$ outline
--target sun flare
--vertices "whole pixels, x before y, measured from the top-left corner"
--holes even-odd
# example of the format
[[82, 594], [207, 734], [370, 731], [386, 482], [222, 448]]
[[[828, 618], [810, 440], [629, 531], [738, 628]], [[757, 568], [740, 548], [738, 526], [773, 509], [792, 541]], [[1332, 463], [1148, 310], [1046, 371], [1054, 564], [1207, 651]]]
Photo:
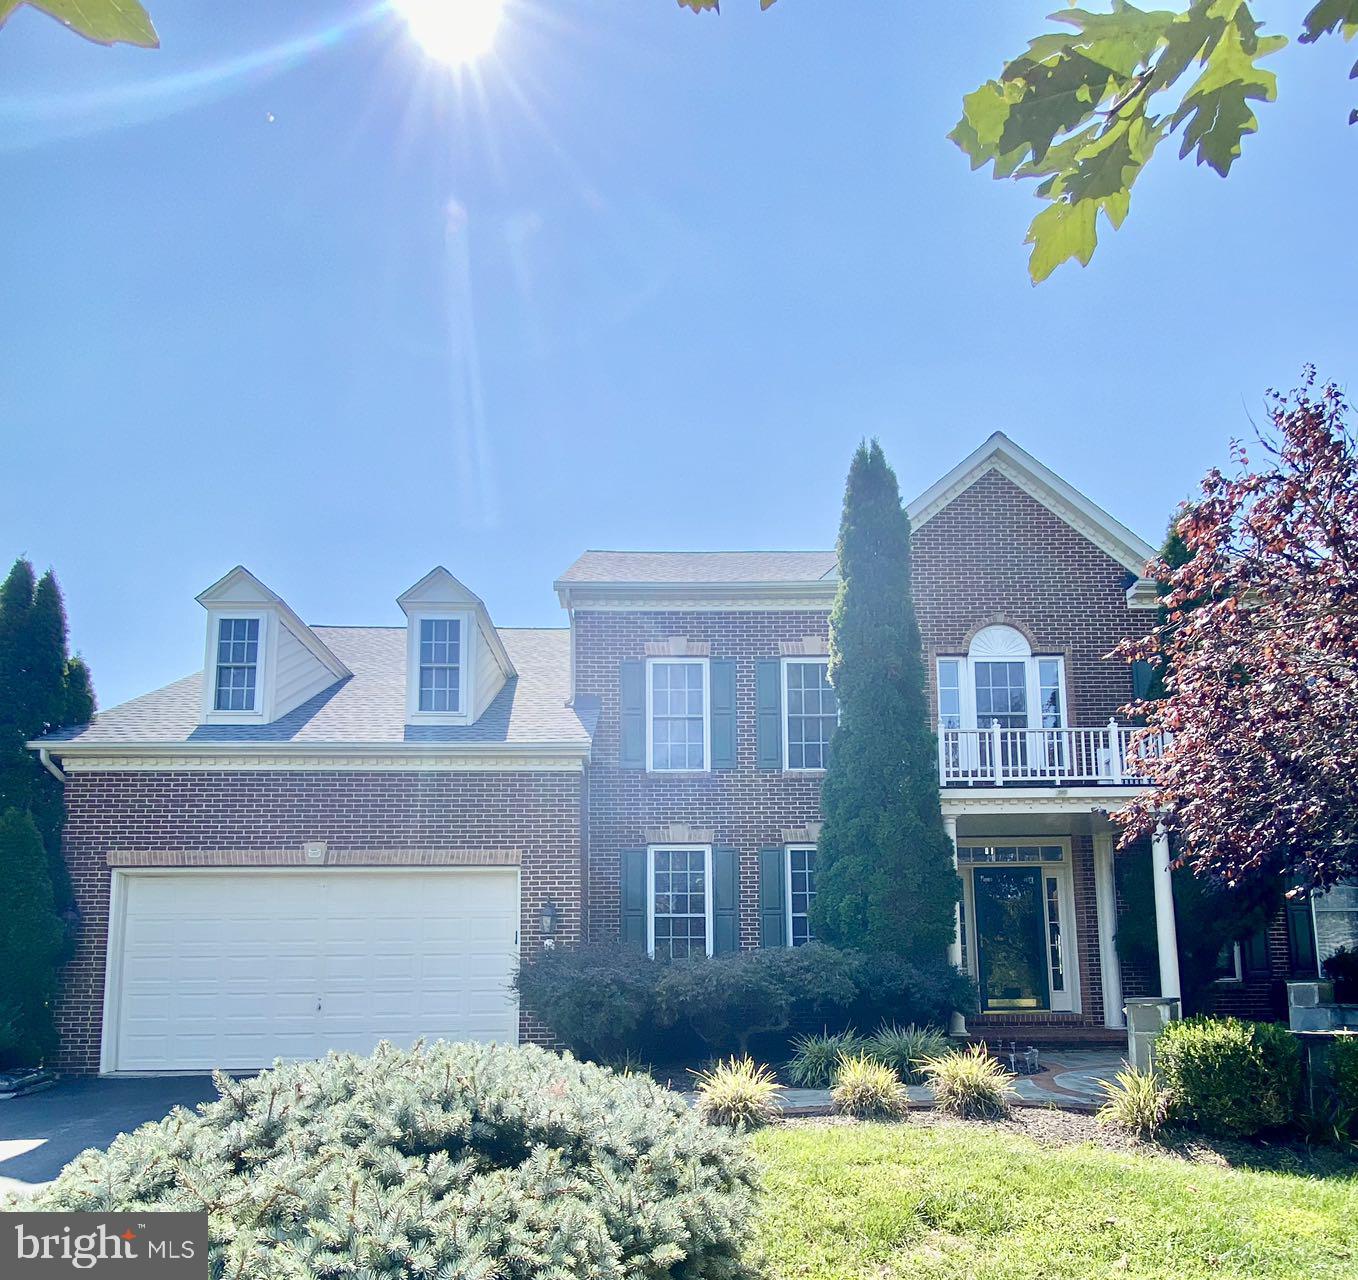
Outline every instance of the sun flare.
[[503, 14], [504, 0], [392, 0], [393, 9], [405, 20], [413, 37], [430, 57], [453, 66], [470, 64], [486, 54], [491, 48]]

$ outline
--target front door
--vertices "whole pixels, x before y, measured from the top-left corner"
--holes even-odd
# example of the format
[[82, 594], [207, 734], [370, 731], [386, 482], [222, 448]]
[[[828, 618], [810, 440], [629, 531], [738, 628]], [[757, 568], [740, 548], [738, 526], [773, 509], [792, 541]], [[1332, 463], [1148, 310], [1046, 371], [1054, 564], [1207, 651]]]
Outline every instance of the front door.
[[980, 1002], [982, 1011], [1010, 1011], [1043, 1010], [1050, 1008], [1043, 873], [1041, 867], [1003, 866], [976, 866], [972, 869]]

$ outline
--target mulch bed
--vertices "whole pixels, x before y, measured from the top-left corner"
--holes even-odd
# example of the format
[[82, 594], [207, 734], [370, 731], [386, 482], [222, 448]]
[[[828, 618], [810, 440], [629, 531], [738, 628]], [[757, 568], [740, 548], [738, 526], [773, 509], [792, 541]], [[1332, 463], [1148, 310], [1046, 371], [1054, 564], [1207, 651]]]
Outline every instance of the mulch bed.
[[[930, 1108], [912, 1108], [906, 1125], [938, 1127], [979, 1127], [1026, 1137], [1042, 1146], [1056, 1148], [1090, 1145], [1119, 1153], [1170, 1157], [1197, 1164], [1256, 1169], [1310, 1176], [1344, 1175], [1358, 1177], [1358, 1153], [1288, 1141], [1215, 1139], [1182, 1130], [1167, 1130], [1159, 1140], [1150, 1143], [1101, 1124], [1091, 1115], [1048, 1107], [1014, 1108], [1006, 1120], [974, 1121], [955, 1119]], [[861, 1123], [846, 1116], [818, 1116], [785, 1119], [779, 1123], [795, 1127], [835, 1127]]]

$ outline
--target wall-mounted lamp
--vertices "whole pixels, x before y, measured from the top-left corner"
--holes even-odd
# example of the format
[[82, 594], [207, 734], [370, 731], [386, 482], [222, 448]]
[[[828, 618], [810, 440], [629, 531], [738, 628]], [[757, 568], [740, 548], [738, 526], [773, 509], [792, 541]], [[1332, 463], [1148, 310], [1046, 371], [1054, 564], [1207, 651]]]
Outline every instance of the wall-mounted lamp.
[[560, 916], [559, 907], [549, 898], [542, 906], [540, 914], [540, 929], [543, 940], [544, 949], [553, 949], [555, 944], [555, 935]]
[[79, 932], [82, 922], [82, 917], [77, 905], [73, 902], [60, 913], [60, 919], [68, 938], [74, 939]]

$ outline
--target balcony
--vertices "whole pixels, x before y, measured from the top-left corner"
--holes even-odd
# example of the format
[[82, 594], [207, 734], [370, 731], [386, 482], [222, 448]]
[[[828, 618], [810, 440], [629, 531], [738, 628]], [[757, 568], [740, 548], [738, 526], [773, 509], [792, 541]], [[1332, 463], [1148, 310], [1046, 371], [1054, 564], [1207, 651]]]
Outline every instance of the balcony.
[[1148, 780], [1144, 761], [1159, 753], [1159, 745], [1131, 743], [1137, 728], [1112, 721], [1100, 728], [1002, 728], [997, 721], [982, 729], [938, 728], [940, 782], [943, 787], [1064, 786], [1144, 786]]

